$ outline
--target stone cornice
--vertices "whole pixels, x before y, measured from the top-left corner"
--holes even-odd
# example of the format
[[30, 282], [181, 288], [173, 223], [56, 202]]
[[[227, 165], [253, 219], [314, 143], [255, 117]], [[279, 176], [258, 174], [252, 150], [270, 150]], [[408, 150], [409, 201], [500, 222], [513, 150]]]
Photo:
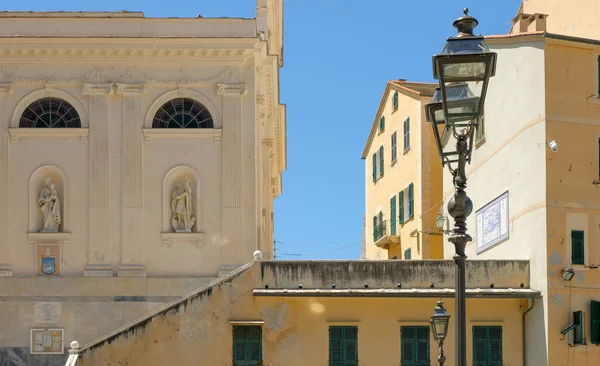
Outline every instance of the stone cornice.
[[247, 86], [245, 83], [237, 84], [223, 84], [219, 83], [218, 85], [217, 83], [217, 94], [220, 95], [234, 94], [245, 95], [247, 94]]
[[90, 95], [88, 96], [97, 95], [112, 95], [113, 93], [113, 84], [111, 83], [93, 84], [95, 83], [84, 83], [83, 91], [82, 91], [84, 95]]
[[0, 94], [12, 94], [13, 90], [12, 87], [12, 83], [8, 82], [10, 83], [0, 83]]
[[117, 83], [117, 94], [122, 95], [142, 95], [146, 93], [146, 88], [145, 84], [142, 83], [130, 84], [121, 83]]

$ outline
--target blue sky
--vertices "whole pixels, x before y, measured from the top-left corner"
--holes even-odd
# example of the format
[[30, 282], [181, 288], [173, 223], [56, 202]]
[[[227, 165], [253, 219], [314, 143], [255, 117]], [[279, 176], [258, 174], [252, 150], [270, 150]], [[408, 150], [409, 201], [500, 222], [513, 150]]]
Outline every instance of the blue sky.
[[[413, 81], [431, 81], [431, 56], [442, 49], [446, 37], [456, 34], [452, 24], [466, 5], [479, 22], [476, 32], [484, 34], [505, 34], [510, 28], [510, 21], [517, 11], [522, 0], [444, 0], [422, 1], [388, 0], [285, 0], [284, 19], [284, 66], [281, 72], [281, 101], [287, 105], [288, 170], [284, 173], [282, 194], [275, 202], [275, 218], [278, 259], [355, 259], [359, 258], [364, 208], [364, 163], [360, 156], [387, 80], [403, 78]], [[104, 0], [100, 2], [73, 0], [20, 0], [0, 3], [0, 10], [43, 11], [53, 10], [74, 11], [111, 11], [130, 10], [143, 11], [146, 17], [193, 17], [199, 14], [205, 17], [254, 17], [256, 0], [218, 0], [176, 1]]]

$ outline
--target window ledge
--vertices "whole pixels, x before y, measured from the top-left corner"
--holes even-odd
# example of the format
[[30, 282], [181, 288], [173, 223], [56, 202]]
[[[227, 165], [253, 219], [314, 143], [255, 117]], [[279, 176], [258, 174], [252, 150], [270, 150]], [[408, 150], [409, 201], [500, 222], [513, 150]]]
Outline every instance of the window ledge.
[[179, 129], [171, 128], [144, 128], [143, 132], [146, 143], [150, 143], [152, 139], [169, 138], [193, 138], [197, 139], [202, 138], [213, 138], [214, 142], [220, 142], [222, 134], [222, 129], [216, 128], [183, 128]]
[[405, 155], [410, 152], [410, 147], [407, 148], [403, 150], [403, 154]]
[[192, 232], [162, 232], [162, 237], [163, 245], [169, 246], [175, 243], [183, 242], [190, 243], [197, 245], [202, 245], [204, 242], [204, 233]]
[[26, 235], [28, 235], [28, 242], [31, 244], [41, 243], [43, 242], [67, 244], [70, 243], [71, 233], [67, 232], [30, 232]]
[[398, 161], [396, 160], [398, 159], [394, 159], [391, 163], [391, 165], [392, 167], [396, 165]]
[[583, 265], [581, 265], [571, 264], [571, 268], [576, 272], [586, 272], [590, 270], [589, 266]]
[[475, 140], [475, 147], [478, 148], [486, 142], [485, 136], [477, 140]]
[[591, 101], [596, 104], [600, 104], [600, 95], [595, 95], [591, 98], [590, 99]]
[[84, 142], [87, 142], [89, 130], [88, 128], [9, 128], [9, 133], [13, 142], [15, 142], [22, 138], [77, 138]]

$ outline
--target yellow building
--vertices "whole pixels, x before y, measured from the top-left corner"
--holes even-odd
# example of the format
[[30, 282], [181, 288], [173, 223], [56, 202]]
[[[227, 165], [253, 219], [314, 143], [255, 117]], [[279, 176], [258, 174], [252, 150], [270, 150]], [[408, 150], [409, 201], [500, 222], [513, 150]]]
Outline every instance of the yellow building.
[[[452, 297], [454, 266], [453, 261], [387, 261], [256, 261], [108, 335], [80, 348], [76, 343], [71, 351], [79, 354], [76, 366], [179, 365], [348, 366], [434, 365], [439, 351], [430, 333], [428, 322], [438, 298], [445, 298], [448, 311], [454, 313]], [[523, 357], [522, 348], [523, 313], [527, 310], [528, 298], [539, 296], [536, 291], [529, 289], [529, 265], [527, 261], [472, 261], [468, 263], [467, 300], [469, 308], [467, 323], [469, 332], [467, 350], [474, 360], [483, 361], [474, 365], [520, 365]], [[449, 333], [445, 345], [447, 365], [453, 365], [455, 325], [451, 316]]]
[[[531, 286], [543, 295], [527, 316], [527, 365], [600, 365], [600, 357], [600, 162], [600, 40], [545, 32], [545, 16], [528, 17], [528, 27], [513, 26], [512, 34], [485, 38], [491, 50], [498, 53], [496, 76], [491, 79], [485, 106], [485, 127], [479, 133], [479, 139], [467, 169], [468, 183], [467, 193], [474, 203], [474, 211], [467, 223], [474, 240], [467, 248], [468, 260], [491, 259], [514, 259], [529, 260], [531, 264]], [[454, 191], [449, 173], [444, 173], [444, 198], [449, 199]], [[598, 2], [590, 7], [581, 6], [578, 11], [598, 14]], [[450, 258], [454, 252], [452, 245], [445, 243], [445, 257]], [[561, 15], [557, 7], [547, 18], [560, 19]], [[517, 17], [514, 22], [520, 22], [524, 17]], [[560, 28], [556, 19], [553, 26]]]
[[366, 211], [366, 259], [426, 259], [442, 257], [442, 234], [436, 229], [435, 220], [442, 199], [441, 176], [441, 165], [437, 156], [437, 150], [431, 129], [426, 121], [424, 107], [430, 100], [437, 84], [410, 82], [403, 80], [388, 81], [372, 126], [362, 157], [365, 161]]

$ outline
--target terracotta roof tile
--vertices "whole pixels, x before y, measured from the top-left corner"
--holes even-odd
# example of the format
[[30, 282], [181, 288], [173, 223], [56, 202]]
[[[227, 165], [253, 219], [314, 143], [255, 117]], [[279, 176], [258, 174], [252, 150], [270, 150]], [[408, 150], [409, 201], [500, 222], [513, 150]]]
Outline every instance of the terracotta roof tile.
[[437, 83], [415, 82], [409, 82], [403, 79], [397, 80], [390, 80], [389, 83], [404, 90], [415, 94], [421, 96], [432, 96], [435, 90], [438, 85]]

